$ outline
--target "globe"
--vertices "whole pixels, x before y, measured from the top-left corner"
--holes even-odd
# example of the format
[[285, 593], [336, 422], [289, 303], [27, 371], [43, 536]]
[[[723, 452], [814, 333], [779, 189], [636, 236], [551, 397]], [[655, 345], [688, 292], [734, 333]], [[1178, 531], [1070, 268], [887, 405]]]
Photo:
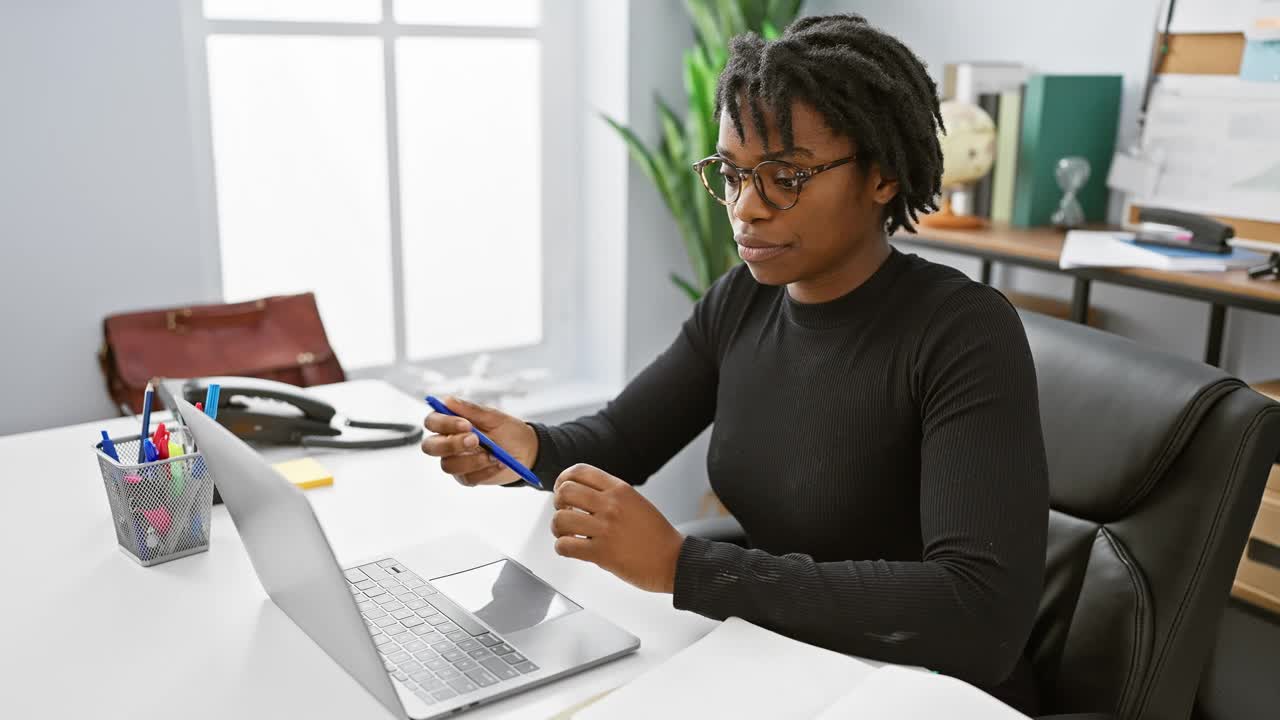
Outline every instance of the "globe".
[[996, 144], [996, 126], [991, 116], [978, 106], [952, 100], [941, 102], [940, 112], [947, 131], [939, 137], [944, 163], [942, 183], [943, 188], [953, 188], [980, 180], [990, 171], [994, 163]]
[[980, 217], [954, 215], [951, 204], [951, 192], [983, 178], [991, 169], [994, 163], [996, 144], [996, 126], [990, 115], [977, 105], [951, 100], [940, 103], [940, 112], [947, 132], [938, 134], [944, 164], [941, 184], [944, 192], [940, 211], [919, 218], [922, 225], [933, 227], [962, 229], [982, 227], [987, 223]]

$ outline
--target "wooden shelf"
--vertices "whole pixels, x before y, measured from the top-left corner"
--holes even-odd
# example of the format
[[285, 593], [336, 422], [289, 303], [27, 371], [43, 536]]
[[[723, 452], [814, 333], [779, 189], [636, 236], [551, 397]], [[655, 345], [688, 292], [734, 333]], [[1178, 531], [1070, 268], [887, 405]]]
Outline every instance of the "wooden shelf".
[[1267, 611], [1280, 616], [1280, 597], [1267, 592], [1255, 586], [1237, 579], [1232, 585], [1231, 596]]
[[1259, 382], [1250, 383], [1250, 386], [1256, 391], [1280, 403], [1280, 379]]
[[[1242, 556], [1232, 588], [1232, 596], [1280, 615], [1280, 569], [1266, 563], [1250, 560], [1246, 551]], [[1249, 536], [1273, 545], [1280, 545], [1280, 490], [1267, 489], [1264, 493], [1256, 519]], [[1277, 472], [1273, 469], [1272, 480], [1276, 478]]]
[[940, 241], [960, 249], [967, 249], [987, 254], [1001, 254], [1016, 258], [1039, 261], [1056, 267], [1061, 254], [1065, 233], [1052, 228], [1020, 228], [993, 222], [990, 227], [972, 230], [961, 230], [920, 227], [915, 237], [908, 235], [893, 238], [909, 242], [916, 239]]
[[[959, 252], [1053, 270], [1057, 269], [1066, 233], [1053, 228], [1023, 228], [993, 223], [990, 227], [976, 230], [952, 230], [921, 227], [916, 236], [906, 235], [894, 236], [891, 241], [924, 244], [944, 251], [950, 249]], [[1177, 272], [1132, 268], [1107, 268], [1103, 269], [1087, 269], [1088, 273], [1101, 279], [1122, 282], [1126, 279], [1137, 281], [1149, 281], [1163, 285], [1223, 294], [1239, 298], [1249, 298], [1280, 306], [1280, 282], [1250, 279], [1244, 270], [1221, 272]], [[1092, 229], [1107, 229], [1104, 225]]]

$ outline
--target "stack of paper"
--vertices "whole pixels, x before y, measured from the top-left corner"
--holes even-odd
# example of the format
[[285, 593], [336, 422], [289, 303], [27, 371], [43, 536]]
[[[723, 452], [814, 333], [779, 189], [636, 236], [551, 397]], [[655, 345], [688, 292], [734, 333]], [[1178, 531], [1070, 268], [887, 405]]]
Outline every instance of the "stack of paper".
[[[1280, 82], [1255, 82], [1228, 75], [1193, 75], [1159, 74], [1152, 88], [1149, 109], [1141, 140], [1143, 155], [1159, 164], [1160, 172], [1156, 186], [1131, 198], [1132, 204], [1142, 207], [1174, 208], [1186, 212], [1267, 222], [1280, 222], [1280, 122]], [[1266, 73], [1268, 57], [1249, 54], [1250, 65], [1241, 69], [1250, 73]], [[1210, 0], [1216, 13], [1220, 0]]]
[[1069, 231], [1059, 261], [1060, 269], [1092, 267], [1126, 267], [1189, 272], [1220, 272], [1232, 269], [1245, 268], [1265, 262], [1267, 257], [1258, 253], [1237, 248], [1227, 254], [1216, 254], [1176, 248], [1135, 244], [1133, 233], [1104, 231]]
[[787, 638], [737, 618], [731, 618], [703, 638], [658, 667], [574, 714], [575, 720], [648, 720], [652, 718], [736, 718], [803, 719], [872, 718], [879, 720], [946, 718], [950, 720], [1027, 720], [1025, 716], [964, 682], [920, 669], [886, 665], [853, 658]]

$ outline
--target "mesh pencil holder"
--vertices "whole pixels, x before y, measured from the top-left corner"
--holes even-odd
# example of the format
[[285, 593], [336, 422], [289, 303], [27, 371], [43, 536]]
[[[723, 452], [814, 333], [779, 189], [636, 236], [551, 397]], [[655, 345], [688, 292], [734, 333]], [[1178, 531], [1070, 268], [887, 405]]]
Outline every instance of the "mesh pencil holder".
[[[100, 442], [95, 448], [120, 548], [141, 565], [150, 566], [208, 550], [210, 519], [214, 483], [200, 452], [140, 464], [128, 461], [138, 458], [140, 435], [112, 439], [121, 462], [115, 461], [103, 451]], [[171, 437], [176, 443], [189, 435], [179, 428], [173, 428]]]

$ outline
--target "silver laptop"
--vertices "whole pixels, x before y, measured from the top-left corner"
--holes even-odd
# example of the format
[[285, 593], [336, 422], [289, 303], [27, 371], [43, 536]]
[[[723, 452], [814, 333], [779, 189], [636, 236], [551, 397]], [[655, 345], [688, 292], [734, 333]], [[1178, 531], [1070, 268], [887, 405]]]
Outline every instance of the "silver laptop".
[[271, 599], [310, 637], [396, 716], [418, 719], [440, 717], [526, 690], [627, 654], [640, 646], [637, 638], [562, 595], [518, 563], [475, 539], [456, 537], [384, 555], [345, 570], [340, 567], [307, 500], [248, 445], [184, 400], [176, 399], [174, 405], [201, 451], [261, 582]]

